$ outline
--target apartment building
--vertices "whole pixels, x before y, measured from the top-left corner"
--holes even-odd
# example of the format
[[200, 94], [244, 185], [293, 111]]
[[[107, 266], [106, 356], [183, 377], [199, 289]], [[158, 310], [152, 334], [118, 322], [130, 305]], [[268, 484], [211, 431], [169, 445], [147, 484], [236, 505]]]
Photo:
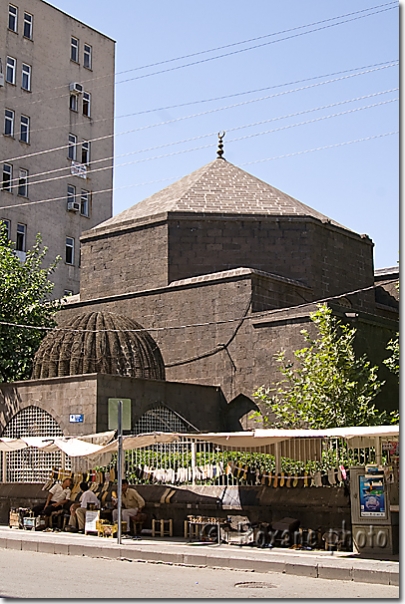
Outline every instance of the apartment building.
[[51, 262], [58, 254], [62, 258], [53, 277], [55, 297], [78, 293], [80, 283], [80, 234], [112, 216], [114, 80], [115, 41], [64, 13], [43, 0], [16, 0], [1, 3], [0, 13], [0, 217], [6, 224], [10, 239], [15, 242], [17, 255], [24, 261], [26, 252], [33, 244], [37, 233], [41, 233]]

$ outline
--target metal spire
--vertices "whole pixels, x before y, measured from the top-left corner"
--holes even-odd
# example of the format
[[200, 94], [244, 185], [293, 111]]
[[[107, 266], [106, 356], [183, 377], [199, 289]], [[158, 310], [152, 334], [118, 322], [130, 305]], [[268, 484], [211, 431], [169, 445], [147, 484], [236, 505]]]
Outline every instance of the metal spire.
[[217, 158], [222, 158], [223, 154], [224, 154], [223, 145], [223, 139], [225, 135], [225, 131], [218, 133], [218, 141]]

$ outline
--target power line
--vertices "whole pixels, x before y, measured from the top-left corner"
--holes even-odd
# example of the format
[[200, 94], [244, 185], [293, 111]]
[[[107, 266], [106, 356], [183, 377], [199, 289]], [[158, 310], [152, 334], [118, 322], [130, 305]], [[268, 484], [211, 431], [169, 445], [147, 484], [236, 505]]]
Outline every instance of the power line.
[[320, 147], [290, 153], [252, 161], [241, 164], [242, 165], [250, 165], [263, 162], [286, 158], [329, 149], [336, 148], [344, 146], [361, 142], [365, 142], [371, 140], [382, 138], [388, 136], [395, 135], [399, 134], [399, 131], [393, 131], [382, 134], [367, 137], [345, 142], [337, 143]]
[[[302, 154], [335, 148], [348, 145], [382, 138], [388, 136], [399, 134], [399, 131], [393, 131], [385, 133], [366, 137], [353, 140], [305, 150], [253, 161], [240, 164], [242, 166], [267, 161], [271, 161]], [[92, 196], [103, 193], [111, 192], [149, 184], [153, 184], [157, 182], [162, 182], [162, 180], [174, 180], [180, 178], [178, 177], [168, 178], [151, 181], [144, 183], [135, 183], [118, 187], [114, 187], [97, 190], [91, 192]], [[7, 205], [2, 205], [0, 209], [8, 209], [25, 206], [64, 200], [66, 202], [66, 195], [40, 200]], [[188, 150], [189, 151], [198, 150], [204, 148], [211, 147], [211, 145], [206, 145], [206, 146]]]
[[[361, 70], [368, 70], [358, 75], [363, 75], [376, 71], [396, 66], [400, 63], [398, 60], [388, 61], [350, 69], [346, 70], [342, 70], [312, 77], [274, 85], [252, 90], [239, 92], [212, 98], [198, 100], [155, 108], [151, 109], [147, 109], [136, 112], [121, 115], [110, 118], [101, 118], [96, 120], [92, 119], [92, 123], [108, 122], [120, 119], [125, 119], [131, 117], [135, 117], [160, 111], [165, 111], [177, 108], [206, 103], [247, 95], [301, 83], [323, 78], [329, 78], [329, 77]], [[71, 126], [71, 123], [63, 125], [51, 126], [47, 128], [32, 129], [30, 133], [49, 131], [57, 129], [67, 128]], [[88, 123], [88, 117], [86, 120], [75, 123], [75, 127], [81, 126]]]
[[134, 68], [119, 72], [115, 75], [120, 75], [139, 70], [158, 66], [164, 64], [170, 63], [175, 61], [182, 60], [205, 54], [248, 43], [268, 38], [273, 36], [280, 35], [315, 25], [317, 25], [345, 17], [367, 12], [375, 9], [392, 5], [398, 6], [396, 1], [387, 3], [368, 8], [323, 20], [277, 32], [272, 33], [238, 42], [225, 45], [194, 53], [181, 56], [182, 57], [173, 58]]
[[[162, 111], [206, 103], [252, 94], [286, 86], [290, 86], [301, 83], [342, 74], [360, 70], [367, 70], [355, 75], [363, 75], [384, 69], [397, 66], [399, 61], [386, 61], [386, 62], [363, 66], [313, 77], [274, 85], [245, 91], [208, 99], [202, 99], [185, 103], [180, 103], [176, 105], [168, 105], [165, 107], [158, 107], [154, 109], [147, 109], [110, 118], [103, 118], [96, 120], [92, 119], [92, 123], [108, 122], [120, 119], [124, 119], [157, 112]], [[41, 132], [47, 132], [53, 130], [57, 130], [69, 128], [71, 123], [63, 125], [51, 126], [44, 128], [31, 129], [30, 133]], [[88, 117], [86, 121], [76, 122], [75, 128], [88, 123]]]
[[[247, 105], [252, 103], [259, 102], [298, 92], [349, 79], [375, 71], [381, 68], [371, 70], [367, 70], [359, 73], [351, 74], [332, 79], [314, 83], [309, 85], [279, 92], [269, 95], [236, 103], [218, 108], [211, 109], [206, 111], [176, 118], [162, 122], [146, 125], [120, 132], [93, 138], [86, 141], [91, 143], [106, 139], [142, 131], [152, 128], [167, 125], [188, 119], [192, 119], [196, 117], [200, 117], [221, 111]], [[67, 144], [40, 151], [8, 158], [3, 160], [5, 163], [37, 156], [68, 148]], [[387, 67], [381, 67], [382, 70]]]
[[[156, 327], [132, 329], [78, 329], [58, 327], [42, 327], [30, 325], [25, 325], [2, 321], [0, 321], [0, 325], [19, 328], [43, 331], [58, 331], [80, 333], [92, 333], [115, 332], [129, 333], [148, 332], [156, 332], [185, 329], [187, 328], [206, 327], [212, 325], [220, 325], [243, 321], [247, 320], [264, 318], [277, 313], [304, 308], [316, 304], [322, 304], [334, 300], [353, 295], [374, 289], [380, 286], [398, 282], [398, 279], [391, 279], [386, 281], [369, 286], [331, 296], [297, 305], [292, 306], [266, 310], [246, 316], [231, 319], [227, 319], [173, 326]], [[131, 293], [139, 294], [139, 292], [127, 292], [125, 296], [131, 295]]]
[[[310, 124], [368, 109], [385, 105], [399, 100], [398, 97], [370, 105], [351, 109], [346, 111], [316, 118], [299, 123], [291, 124], [274, 129], [251, 134], [241, 137], [227, 140], [229, 144], [254, 137], [273, 133], [292, 128]], [[228, 129], [227, 132], [235, 131], [256, 126], [286, 118], [304, 114], [323, 109], [369, 97], [392, 92], [399, 89], [393, 89], [388, 91], [380, 93], [376, 93], [348, 101], [344, 101], [322, 107], [275, 118]], [[192, 149], [188, 149], [149, 158], [145, 158], [120, 164], [109, 164], [103, 167], [90, 170], [92, 174], [111, 169], [144, 162], [180, 154], [211, 147], [213, 145], [209, 144]], [[214, 136], [216, 133], [209, 133], [181, 141], [158, 146], [129, 153], [123, 156], [127, 156], [161, 148]], [[35, 181], [29, 181], [29, 186], [71, 178], [71, 173], [43, 179]], [[70, 170], [70, 166], [40, 173], [29, 176], [41, 176], [56, 172], [63, 170]], [[113, 156], [91, 162], [93, 164], [103, 162], [114, 159]], [[19, 176], [11, 180], [12, 185], [18, 184]]]
[[[340, 19], [346, 16], [349, 16], [383, 7], [388, 5], [388, 8], [384, 8], [380, 10], [332, 24], [297, 34], [244, 49], [201, 60], [152, 73], [134, 77], [116, 83], [116, 85], [172, 71], [192, 66], [244, 52], [272, 44], [312, 33], [340, 25], [353, 21], [371, 16], [397, 8], [397, 2], [390, 2], [390, 3], [379, 5], [373, 8], [361, 10], [354, 13], [350, 13], [337, 17], [325, 20], [324, 22], [332, 20]], [[111, 77], [111, 73], [107, 75], [101, 76], [82, 81], [83, 84]], [[48, 102], [49, 101], [70, 96], [70, 92], [56, 97], [47, 97]], [[291, 31], [304, 27], [310, 27], [315, 24], [323, 22], [318, 22], [296, 28], [292, 28]], [[66, 88], [66, 83], [65, 85], [57, 86], [47, 91]], [[8, 101], [20, 98], [16, 96], [8, 99]], [[31, 103], [35, 104], [39, 102], [43, 103], [43, 99]], [[269, 36], [274, 35], [280, 34], [269, 34]], [[99, 88], [106, 87], [108, 84]], [[285, 30], [286, 33], [291, 30]], [[40, 92], [36, 92], [35, 94], [40, 94]]]
[[344, 20], [333, 24], [327, 25], [304, 32], [303, 32], [275, 40], [256, 45], [248, 48], [234, 51], [220, 55], [181, 65], [151, 73], [133, 77], [116, 83], [116, 85], [145, 78], [185, 68], [231, 56], [273, 44], [300, 37], [316, 32], [332, 28], [349, 22], [354, 21], [371, 16], [397, 8], [398, 4], [395, 1], [395, 6], [376, 11], [367, 15], [363, 15]]
[[[314, 112], [353, 102], [355, 102], [398, 91], [398, 88], [395, 88], [353, 98], [322, 106], [288, 114], [256, 122], [227, 129], [227, 133], [264, 124]], [[124, 154], [109, 156], [96, 160], [91, 161], [92, 168], [96, 164], [116, 159], [122, 157], [126, 157], [137, 154], [185, 143], [210, 137], [215, 136], [215, 131], [205, 134], [164, 144], [129, 152]], [[66, 175], [58, 177], [54, 179], [44, 179], [36, 181], [31, 180], [33, 177], [43, 176], [66, 170], [71, 170], [71, 166], [64, 166], [59, 168], [31, 174], [29, 184], [31, 186], [35, 184], [47, 182], [61, 178], [67, 178], [71, 176], [70, 172]], [[16, 177], [10, 180], [11, 184], [16, 184], [20, 178]], [[114, 166], [112, 164], [102, 169], [107, 169]]]

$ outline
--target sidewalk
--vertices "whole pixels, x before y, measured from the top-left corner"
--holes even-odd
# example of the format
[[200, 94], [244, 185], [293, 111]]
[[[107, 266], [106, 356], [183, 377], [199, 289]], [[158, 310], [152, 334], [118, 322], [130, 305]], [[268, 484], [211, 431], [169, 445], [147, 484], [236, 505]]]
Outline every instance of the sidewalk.
[[120, 559], [149, 562], [250, 570], [256, 570], [262, 572], [276, 572], [317, 578], [374, 583], [399, 586], [399, 562], [393, 562], [365, 559], [361, 559], [347, 552], [301, 551], [281, 548], [263, 549], [246, 546], [241, 547], [225, 544], [194, 544], [180, 538], [157, 538], [144, 537], [135, 540], [123, 538], [121, 546], [117, 544], [116, 539], [68, 533], [26, 531], [0, 526], [0, 548], [47, 553]]

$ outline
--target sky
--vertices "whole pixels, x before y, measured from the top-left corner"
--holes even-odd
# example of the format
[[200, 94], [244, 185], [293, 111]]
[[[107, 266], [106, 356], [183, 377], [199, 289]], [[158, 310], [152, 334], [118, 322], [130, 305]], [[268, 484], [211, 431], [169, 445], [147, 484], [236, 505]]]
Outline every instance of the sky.
[[399, 258], [399, 12], [398, 3], [368, 0], [329, 2], [322, 0], [192, 0], [114, 0], [50, 0], [51, 4], [114, 39], [116, 44], [114, 216], [216, 158], [217, 132], [225, 131], [224, 147], [227, 160], [356, 232], [369, 234], [374, 244], [374, 268], [396, 266]]

